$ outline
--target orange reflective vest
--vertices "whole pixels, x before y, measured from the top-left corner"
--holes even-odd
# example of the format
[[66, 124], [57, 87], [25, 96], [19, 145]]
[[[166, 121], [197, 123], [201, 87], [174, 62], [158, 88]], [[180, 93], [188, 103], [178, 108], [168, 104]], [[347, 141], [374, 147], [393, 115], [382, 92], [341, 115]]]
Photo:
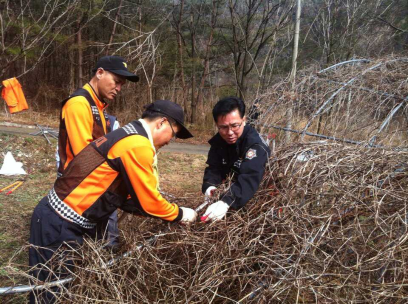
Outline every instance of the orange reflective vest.
[[21, 85], [16, 78], [13, 78], [2, 81], [3, 86], [2, 95], [4, 100], [5, 100], [11, 114], [24, 110], [28, 109], [28, 105], [25, 97], [23, 93]]
[[[76, 223], [86, 228], [105, 219], [117, 208], [135, 214], [154, 217], [169, 221], [179, 221], [183, 215], [182, 209], [164, 199], [157, 188], [158, 181], [153, 168], [155, 151], [154, 147], [150, 141], [148, 133], [140, 121], [133, 121], [123, 127], [99, 138], [87, 146], [71, 161], [61, 177], [57, 179], [48, 197], [51, 205], [63, 218]], [[126, 199], [130, 193], [131, 200]]]
[[60, 118], [59, 139], [59, 147], [58, 151], [60, 159], [60, 163], [58, 171], [61, 175], [63, 171], [77, 154], [90, 143], [101, 136], [111, 131], [111, 126], [105, 110], [107, 105], [100, 100], [94, 91], [90, 84], [86, 84], [83, 88], [78, 90], [62, 102], [62, 108]]

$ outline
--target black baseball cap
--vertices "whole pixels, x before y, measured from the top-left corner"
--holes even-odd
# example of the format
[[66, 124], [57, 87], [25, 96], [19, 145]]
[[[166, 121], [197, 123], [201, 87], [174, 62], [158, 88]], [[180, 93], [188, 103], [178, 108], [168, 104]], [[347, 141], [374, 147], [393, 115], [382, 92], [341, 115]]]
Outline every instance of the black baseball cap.
[[140, 78], [138, 76], [128, 71], [127, 67], [127, 63], [126, 63], [124, 58], [117, 56], [105, 56], [100, 58], [97, 62], [95, 68], [92, 70], [94, 74], [99, 68], [102, 68], [107, 71], [114, 73], [114, 74], [122, 76], [128, 80], [133, 82], [137, 82]]
[[146, 107], [146, 110], [148, 110], [161, 113], [165, 116], [173, 119], [177, 122], [181, 129], [176, 133], [177, 138], [184, 139], [190, 138], [194, 136], [187, 130], [187, 129], [184, 125], [184, 114], [183, 110], [181, 106], [175, 103], [168, 100], [157, 100]]

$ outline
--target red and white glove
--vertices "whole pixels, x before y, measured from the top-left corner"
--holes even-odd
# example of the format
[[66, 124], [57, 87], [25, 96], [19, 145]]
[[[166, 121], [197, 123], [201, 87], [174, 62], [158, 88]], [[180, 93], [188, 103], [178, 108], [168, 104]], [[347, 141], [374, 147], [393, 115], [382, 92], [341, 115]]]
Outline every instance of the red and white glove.
[[224, 202], [222, 201], [217, 201], [217, 202], [210, 205], [207, 209], [204, 214], [201, 218], [201, 221], [204, 222], [216, 221], [220, 220], [224, 218], [230, 206]]
[[210, 203], [211, 199], [212, 198], [214, 193], [217, 188], [213, 186], [209, 186], [205, 192], [205, 200], [204, 198], [205, 203]]
[[181, 220], [179, 221], [183, 224], [190, 224], [196, 221], [197, 217], [197, 212], [190, 208], [184, 207], [178, 207], [181, 208], [183, 211], [183, 216]]

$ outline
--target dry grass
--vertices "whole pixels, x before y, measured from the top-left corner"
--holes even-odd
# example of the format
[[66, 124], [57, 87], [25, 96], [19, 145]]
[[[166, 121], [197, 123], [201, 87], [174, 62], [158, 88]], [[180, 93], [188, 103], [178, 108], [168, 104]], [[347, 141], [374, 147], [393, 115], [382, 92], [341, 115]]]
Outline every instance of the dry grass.
[[24, 125], [32, 125], [39, 124], [43, 126], [48, 126], [54, 128], [58, 128], [59, 124], [59, 113], [56, 112], [52, 114], [51, 113], [37, 112], [30, 109], [25, 111], [13, 114], [9, 114], [9, 113], [5, 111], [0, 114], [0, 122], [9, 122]]

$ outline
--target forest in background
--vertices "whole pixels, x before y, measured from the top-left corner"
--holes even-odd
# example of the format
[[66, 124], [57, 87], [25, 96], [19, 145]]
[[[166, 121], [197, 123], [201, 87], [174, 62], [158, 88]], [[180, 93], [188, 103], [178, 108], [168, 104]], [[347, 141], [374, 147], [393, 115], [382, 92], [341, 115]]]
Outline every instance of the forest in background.
[[[290, 81], [290, 75], [296, 74], [296, 70], [316, 66], [323, 68], [345, 60], [357, 58], [376, 58], [392, 54], [405, 56], [408, 45], [408, 2], [403, 0], [176, 0], [0, 0], [0, 81], [17, 76], [33, 110], [57, 115], [59, 102], [90, 79], [92, 69], [97, 59], [106, 54], [123, 56], [127, 59], [129, 69], [137, 73], [141, 80], [136, 84], [128, 83], [117, 100], [110, 105], [110, 111], [126, 121], [133, 119], [142, 111], [142, 106], [156, 99], [171, 99], [184, 107], [189, 122], [200, 125], [211, 121], [210, 109], [219, 98], [229, 95], [238, 95], [250, 105], [278, 81]], [[296, 31], [296, 19], [299, 27]]]

